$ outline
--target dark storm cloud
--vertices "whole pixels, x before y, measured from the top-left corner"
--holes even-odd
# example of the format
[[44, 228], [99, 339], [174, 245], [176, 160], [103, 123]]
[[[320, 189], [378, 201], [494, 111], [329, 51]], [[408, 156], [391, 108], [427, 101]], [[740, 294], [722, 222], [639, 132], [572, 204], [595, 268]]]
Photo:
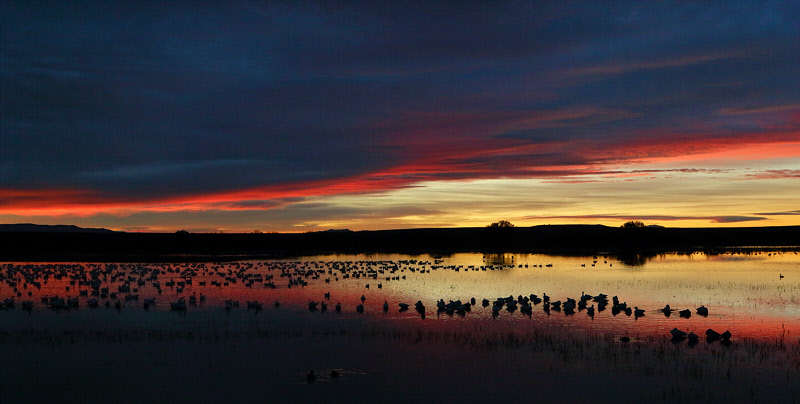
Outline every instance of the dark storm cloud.
[[[788, 115], [800, 104], [800, 73], [796, 57], [800, 44], [799, 5], [795, 2], [664, 2], [652, 5], [630, 2], [401, 2], [232, 2], [91, 2], [69, 3], [4, 2], [2, 16], [0, 189], [75, 189], [117, 200], [155, 200], [246, 189], [341, 180], [381, 172], [412, 180], [533, 175], [537, 166], [600, 164], [611, 160], [687, 151], [674, 145], [680, 135], [698, 145], [710, 139], [718, 148], [728, 141], [741, 142], [760, 132], [764, 141], [796, 136], [797, 122]], [[238, 208], [273, 206], [256, 198]], [[622, 146], [629, 152], [621, 156], [613, 152]]]

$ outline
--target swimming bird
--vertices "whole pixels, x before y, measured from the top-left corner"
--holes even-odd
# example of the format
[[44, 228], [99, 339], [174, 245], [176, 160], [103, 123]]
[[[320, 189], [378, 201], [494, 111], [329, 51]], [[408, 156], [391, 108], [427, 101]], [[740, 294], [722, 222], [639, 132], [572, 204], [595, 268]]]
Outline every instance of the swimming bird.
[[638, 307], [634, 307], [634, 313], [635, 317], [645, 316], [645, 310], [641, 309], [638, 309]]
[[721, 335], [717, 332], [712, 329], [708, 328], [706, 332], [707, 339], [710, 343], [711, 342], [721, 339]]
[[341, 305], [338, 301], [335, 307], [335, 311], [338, 312], [336, 313], [341, 312]]
[[671, 309], [669, 305], [667, 304], [661, 311], [666, 315], [664, 316], [669, 316], [671, 313]]
[[364, 308], [363, 304], [358, 304], [360, 305], [357, 305], [356, 309], [358, 313], [362, 313], [364, 312]]
[[691, 311], [688, 309], [686, 309], [679, 312], [680, 317], [685, 318], [690, 318], [691, 316]]
[[401, 311], [408, 310], [409, 306], [409, 304], [405, 303], [399, 303], [399, 306]]
[[687, 333], [683, 331], [676, 328], [673, 328], [670, 332], [673, 338], [679, 339], [684, 338], [687, 336]]
[[[153, 298], [145, 298], [143, 304], [143, 308], [145, 309], [149, 309], [151, 305], [152, 306], [155, 305], [155, 299]], [[96, 307], [97, 301], [97, 299], [89, 299], [94, 301], [92, 302], [90, 301], [89, 303], [95, 303], [94, 307]]]
[[688, 338], [690, 342], [695, 342], [699, 340], [699, 336], [692, 332], [691, 331], [688, 335]]
[[384, 312], [388, 312], [389, 308], [388, 301], [385, 301], [383, 305], [383, 310]]
[[722, 339], [727, 341], [728, 340], [731, 338], [731, 332], [726, 330], [725, 332], [721, 334]]
[[308, 383], [314, 383], [314, 382], [316, 378], [315, 374], [313, 370], [312, 370], [307, 374], [306, 378]]
[[[182, 297], [176, 302], [170, 302], [170, 304], [171, 310], [180, 311], [185, 311], [186, 309], [186, 304], [185, 299], [186, 298]], [[115, 303], [115, 307], [117, 307], [116, 305]]]
[[366, 299], [366, 297], [362, 294], [361, 298], [360, 299], [362, 303], [364, 303]]
[[339, 374], [337, 370], [336, 371], [335, 369], [330, 372], [330, 377], [333, 378], [338, 378]]
[[594, 304], [586, 309], [587, 311], [587, 315], [591, 317], [593, 317], [595, 313], [595, 311]]
[[696, 309], [697, 314], [698, 314], [702, 316], [707, 316], [708, 314], [708, 310], [705, 306], [701, 306]]

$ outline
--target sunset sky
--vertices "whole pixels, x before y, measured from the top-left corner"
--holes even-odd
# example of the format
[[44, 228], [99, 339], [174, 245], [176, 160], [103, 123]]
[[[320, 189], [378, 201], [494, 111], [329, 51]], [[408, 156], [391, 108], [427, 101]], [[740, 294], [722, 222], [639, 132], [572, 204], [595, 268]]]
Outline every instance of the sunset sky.
[[639, 1], [399, 2], [164, 2], [69, 2], [3, 1], [0, 16], [0, 223], [72, 224], [128, 231], [297, 231], [482, 226], [504, 218], [519, 226], [574, 223], [618, 225], [630, 219], [671, 227], [800, 225], [800, 1], [643, 2]]

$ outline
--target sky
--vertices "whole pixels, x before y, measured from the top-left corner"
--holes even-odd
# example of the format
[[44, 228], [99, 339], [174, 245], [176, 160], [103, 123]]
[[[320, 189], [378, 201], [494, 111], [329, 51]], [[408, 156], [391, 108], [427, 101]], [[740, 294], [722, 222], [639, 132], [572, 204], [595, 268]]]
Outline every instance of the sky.
[[617, 226], [631, 219], [669, 227], [800, 226], [800, 1], [597, 1], [281, 2], [217, 1], [55, 2], [3, 0], [0, 16], [0, 223], [72, 224], [126, 231], [170, 232], [182, 229], [199, 232], [362, 230], [431, 227], [474, 227], [506, 219], [518, 226], [579, 223]]

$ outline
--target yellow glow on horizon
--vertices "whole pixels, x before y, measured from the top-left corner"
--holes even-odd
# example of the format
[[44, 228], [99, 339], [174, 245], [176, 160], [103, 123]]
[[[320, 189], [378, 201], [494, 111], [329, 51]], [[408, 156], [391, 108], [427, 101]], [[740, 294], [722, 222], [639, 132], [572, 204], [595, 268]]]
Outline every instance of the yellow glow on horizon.
[[800, 141], [777, 144], [756, 144], [719, 151], [675, 157], [651, 158], [620, 164], [588, 168], [597, 173], [533, 178], [422, 181], [401, 188], [369, 189], [358, 192], [336, 193], [330, 190], [342, 188], [357, 191], [357, 182], [351, 179], [344, 185], [329, 184], [324, 193], [314, 194], [313, 190], [293, 190], [293, 195], [306, 195], [291, 202], [281, 201], [262, 209], [227, 209], [225, 203], [236, 202], [235, 196], [264, 197], [244, 191], [193, 200], [152, 203], [66, 205], [49, 208], [10, 209], [0, 212], [0, 222], [11, 223], [71, 224], [133, 231], [171, 232], [176, 230], [241, 232], [262, 231], [300, 232], [332, 229], [368, 230], [429, 227], [482, 227], [499, 220], [509, 220], [517, 226], [530, 226], [546, 224], [600, 224], [615, 226], [632, 219], [670, 227], [772, 226], [800, 225], [800, 215], [792, 213], [800, 209]]

